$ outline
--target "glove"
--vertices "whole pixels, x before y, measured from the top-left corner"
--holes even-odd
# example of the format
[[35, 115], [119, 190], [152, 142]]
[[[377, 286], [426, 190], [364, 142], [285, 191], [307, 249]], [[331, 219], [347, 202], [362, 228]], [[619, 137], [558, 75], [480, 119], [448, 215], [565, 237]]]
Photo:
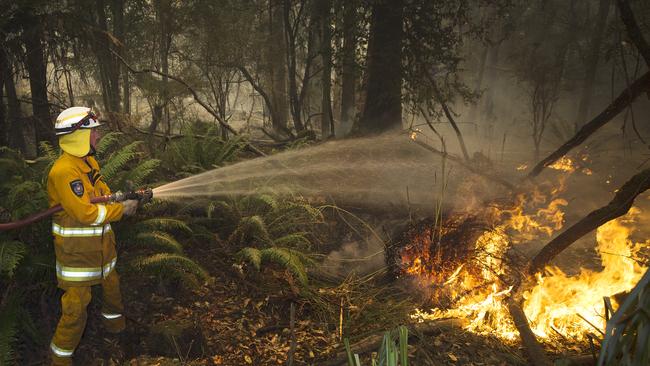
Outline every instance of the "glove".
[[131, 199], [123, 202], [122, 201], [123, 209], [123, 215], [128, 216], [134, 215], [136, 211], [139, 203], [139, 202], [140, 201]]

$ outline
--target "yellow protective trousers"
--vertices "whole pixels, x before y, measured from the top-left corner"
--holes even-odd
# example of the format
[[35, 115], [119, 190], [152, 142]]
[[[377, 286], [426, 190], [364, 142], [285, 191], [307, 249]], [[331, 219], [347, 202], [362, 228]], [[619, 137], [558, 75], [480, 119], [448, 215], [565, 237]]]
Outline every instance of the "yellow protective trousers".
[[[91, 286], [84, 287], [64, 287], [65, 292], [61, 299], [62, 314], [50, 345], [52, 357], [52, 365], [72, 365], [72, 356], [79, 343], [85, 328], [87, 317], [87, 306], [91, 299]], [[125, 319], [123, 315], [123, 306], [119, 286], [119, 275], [113, 270], [101, 283], [102, 287], [102, 307], [101, 314], [104, 325], [107, 331], [113, 333], [118, 333], [125, 329]]]

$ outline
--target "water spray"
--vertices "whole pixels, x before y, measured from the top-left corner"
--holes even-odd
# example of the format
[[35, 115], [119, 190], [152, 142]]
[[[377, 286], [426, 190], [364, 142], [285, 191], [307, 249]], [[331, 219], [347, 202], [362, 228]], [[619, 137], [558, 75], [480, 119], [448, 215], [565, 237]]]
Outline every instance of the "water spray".
[[[153, 190], [150, 188], [145, 188], [143, 189], [125, 192], [118, 191], [111, 194], [91, 198], [90, 202], [94, 204], [101, 203], [115, 203], [122, 202], [126, 200], [138, 200], [141, 204], [149, 202], [153, 197]], [[41, 220], [63, 210], [63, 207], [59, 204], [20, 220], [7, 223], [0, 223], [0, 231], [3, 231], [20, 228]]]

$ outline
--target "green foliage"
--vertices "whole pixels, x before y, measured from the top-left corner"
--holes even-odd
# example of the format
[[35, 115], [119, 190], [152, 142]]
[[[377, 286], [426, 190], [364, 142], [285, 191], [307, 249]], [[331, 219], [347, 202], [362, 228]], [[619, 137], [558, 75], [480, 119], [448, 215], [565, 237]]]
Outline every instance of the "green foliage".
[[96, 148], [96, 152], [98, 156], [103, 156], [107, 154], [114, 148], [119, 145], [120, 140], [123, 138], [123, 134], [119, 132], [109, 132], [102, 137], [97, 144]]
[[310, 240], [306, 237], [306, 233], [300, 232], [292, 233], [279, 238], [274, 240], [273, 243], [274, 246], [283, 247], [299, 248], [305, 250], [309, 248], [311, 244]]
[[116, 177], [118, 172], [127, 169], [126, 165], [139, 156], [137, 148], [141, 143], [140, 141], [135, 141], [112, 153], [101, 166], [102, 173], [107, 182], [112, 182]]
[[26, 249], [25, 245], [21, 242], [17, 241], [4, 241], [0, 243], [0, 275], [7, 275], [8, 277], [12, 277], [19, 263], [26, 253]]
[[178, 232], [183, 232], [187, 234], [191, 234], [192, 232], [191, 228], [183, 221], [178, 219], [170, 218], [152, 218], [144, 220], [138, 223], [136, 229], [149, 230], [160, 230]]
[[15, 353], [13, 347], [17, 339], [19, 328], [19, 316], [20, 304], [19, 297], [15, 296], [11, 296], [0, 309], [0, 365], [7, 365], [11, 364], [15, 357]]
[[150, 232], [143, 232], [136, 235], [135, 240], [135, 245], [141, 245], [146, 247], [158, 249], [164, 252], [179, 254], [183, 254], [183, 248], [181, 244], [170, 234], [165, 232], [159, 231], [154, 231]]
[[264, 245], [268, 245], [273, 242], [270, 236], [265, 223], [262, 217], [255, 215], [256, 216], [245, 217], [241, 219], [237, 227], [229, 237], [228, 242], [239, 245], [244, 243], [255, 242]]
[[206, 131], [201, 131], [200, 127], [201, 123], [194, 123], [185, 133], [184, 137], [175, 140], [168, 144], [167, 149], [160, 158], [166, 162], [165, 167], [173, 174], [177, 176], [185, 176], [216, 168], [235, 159], [245, 146], [245, 142], [242, 136], [235, 136], [225, 141], [220, 137], [216, 135], [216, 129], [210, 128]]
[[131, 262], [131, 265], [140, 270], [166, 278], [170, 279], [175, 277], [181, 279], [186, 285], [194, 287], [197, 285], [196, 279], [206, 281], [210, 279], [208, 273], [200, 266], [189, 258], [178, 254], [166, 253], [160, 253], [149, 256], [138, 258]]
[[260, 270], [262, 263], [274, 263], [287, 270], [305, 287], [308, 283], [308, 278], [306, 269], [306, 265], [313, 264], [313, 261], [300, 252], [289, 248], [273, 247], [262, 249], [247, 247], [238, 252], [237, 256], [240, 260], [249, 262], [258, 270]]
[[[378, 359], [371, 359], [372, 365], [381, 366], [408, 366], [408, 328], [402, 325], [392, 332], [389, 331], [385, 332], [378, 354]], [[345, 338], [344, 341], [348, 362], [348, 366], [361, 366], [358, 355], [353, 353], [347, 338]], [[395, 338], [397, 338], [397, 345]]]

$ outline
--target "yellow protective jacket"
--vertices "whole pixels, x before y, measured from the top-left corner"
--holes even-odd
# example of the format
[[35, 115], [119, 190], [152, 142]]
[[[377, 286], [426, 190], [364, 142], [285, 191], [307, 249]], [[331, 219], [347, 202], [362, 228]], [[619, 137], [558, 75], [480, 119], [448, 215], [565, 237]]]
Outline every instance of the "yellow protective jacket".
[[99, 174], [99, 166], [96, 160], [91, 156], [80, 158], [64, 152], [54, 164], [48, 175], [47, 187], [50, 207], [58, 204], [62, 204], [63, 210], [53, 216], [52, 228], [56, 258], [56, 270], [59, 287], [63, 288], [98, 284], [114, 270], [117, 258], [115, 246], [115, 238], [109, 222], [121, 220], [123, 208], [122, 204], [91, 204], [90, 198], [110, 194], [110, 190]]

